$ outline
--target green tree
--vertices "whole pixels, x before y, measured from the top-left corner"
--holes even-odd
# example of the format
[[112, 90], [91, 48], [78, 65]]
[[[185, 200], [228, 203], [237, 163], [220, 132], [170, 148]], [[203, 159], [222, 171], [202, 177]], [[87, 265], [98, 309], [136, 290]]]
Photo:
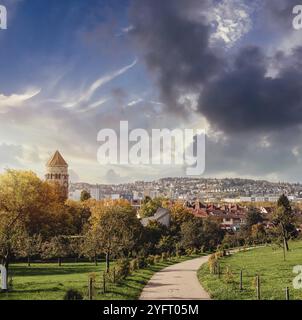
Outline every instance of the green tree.
[[42, 238], [40, 234], [35, 234], [31, 236], [28, 233], [24, 232], [24, 234], [19, 236], [17, 240], [18, 244], [16, 251], [17, 255], [21, 257], [27, 258], [27, 262], [29, 267], [30, 267], [31, 259], [33, 257], [40, 254], [41, 252], [43, 243]]
[[263, 222], [263, 218], [260, 212], [257, 208], [253, 207], [251, 207], [248, 211], [247, 213], [245, 227], [247, 230], [251, 231], [252, 226]]
[[142, 232], [143, 228], [139, 220], [136, 216], [136, 212], [132, 209], [131, 205], [127, 202], [115, 201], [103, 206], [98, 206], [96, 210], [93, 210], [93, 215], [91, 219], [91, 230], [93, 238], [97, 240], [101, 247], [100, 249], [106, 256], [106, 266], [107, 272], [109, 272], [110, 264], [110, 256], [128, 256], [133, 250], [137, 249], [141, 242]]
[[225, 233], [221, 228], [219, 223], [209, 218], [203, 220], [203, 226], [202, 231], [204, 239], [204, 249], [207, 250], [215, 250], [217, 247], [222, 241], [224, 237]]
[[283, 246], [285, 251], [289, 251], [288, 241], [291, 237], [295, 231], [294, 220], [294, 216], [290, 203], [289, 199], [283, 194], [279, 199], [277, 203], [277, 207], [273, 215], [273, 222], [276, 226], [279, 233], [283, 241]]
[[144, 229], [143, 236], [143, 240], [145, 251], [152, 254], [155, 254], [157, 249], [158, 244], [161, 238], [168, 235], [168, 231], [167, 227], [160, 223], [154, 220], [152, 222], [152, 219]]
[[203, 224], [203, 220], [199, 218], [194, 217], [193, 219], [185, 222], [181, 225], [181, 244], [183, 248], [188, 249], [199, 248], [204, 245]]
[[70, 254], [69, 241], [67, 237], [63, 236], [55, 236], [48, 241], [44, 243], [43, 244], [42, 256], [45, 258], [57, 258], [58, 260], [58, 264], [60, 267], [62, 263], [62, 259]]
[[97, 228], [90, 228], [85, 232], [80, 244], [80, 255], [88, 258], [93, 261], [94, 261], [95, 265], [97, 265], [97, 261], [98, 255], [99, 255], [103, 253], [103, 249], [102, 244], [98, 235]]
[[154, 215], [156, 213], [157, 209], [161, 207], [164, 200], [163, 198], [153, 198], [155, 199], [148, 198], [146, 197], [139, 211], [139, 215], [141, 218], [150, 217]]
[[5, 266], [6, 270], [8, 271], [10, 261], [12, 256], [18, 247], [18, 239], [24, 236], [24, 232], [31, 236], [44, 228], [42, 227], [49, 225], [49, 217], [48, 213], [52, 204], [58, 202], [59, 198], [52, 186], [42, 181], [32, 172], [12, 170], [8, 170], [0, 176], [0, 263]]
[[80, 201], [83, 202], [90, 199], [91, 198], [91, 194], [86, 190], [82, 190], [81, 193], [80, 197]]
[[162, 253], [168, 252], [170, 253], [174, 252], [176, 248], [175, 243], [176, 245], [175, 238], [170, 235], [163, 235], [160, 239], [157, 245], [157, 248], [161, 254]]

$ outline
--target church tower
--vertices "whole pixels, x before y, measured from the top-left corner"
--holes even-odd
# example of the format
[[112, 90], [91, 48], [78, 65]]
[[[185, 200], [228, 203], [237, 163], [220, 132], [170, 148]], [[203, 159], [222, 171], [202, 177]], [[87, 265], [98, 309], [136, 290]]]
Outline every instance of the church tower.
[[58, 184], [63, 187], [62, 188], [65, 197], [68, 198], [68, 188], [69, 184], [68, 165], [62, 156], [59, 152], [60, 151], [56, 151], [52, 157], [49, 160], [46, 165], [46, 169], [47, 169], [45, 177], [46, 181], [59, 183]]

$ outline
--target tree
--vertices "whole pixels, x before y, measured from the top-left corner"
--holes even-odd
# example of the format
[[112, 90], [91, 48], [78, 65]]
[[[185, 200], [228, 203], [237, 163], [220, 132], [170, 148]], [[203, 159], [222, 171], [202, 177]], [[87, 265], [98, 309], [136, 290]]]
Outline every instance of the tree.
[[207, 250], [215, 250], [220, 243], [221, 243], [223, 238], [224, 238], [225, 232], [220, 228], [220, 224], [212, 219], [208, 218], [203, 220], [203, 226], [202, 230], [204, 239], [204, 249]]
[[62, 258], [63, 258], [69, 255], [70, 251], [68, 238], [63, 236], [56, 236], [51, 239], [51, 240], [44, 243], [43, 245], [42, 256], [45, 258], [57, 258], [58, 260], [58, 265], [61, 266], [62, 262]]
[[193, 219], [185, 222], [181, 225], [181, 245], [186, 249], [199, 248], [203, 245], [204, 241], [203, 230], [203, 220], [199, 218], [194, 217]]
[[176, 248], [175, 241], [174, 237], [173, 237], [170, 235], [163, 235], [160, 239], [157, 245], [157, 248], [161, 253], [166, 252], [174, 252]]
[[41, 235], [39, 234], [35, 234], [31, 236], [30, 236], [26, 233], [22, 234], [19, 238], [18, 236], [17, 242], [18, 242], [16, 253], [21, 257], [23, 257], [27, 258], [27, 262], [29, 267], [30, 267], [31, 258], [36, 255], [40, 254], [42, 249], [42, 244], [43, 244]]
[[102, 245], [98, 236], [98, 234], [94, 228], [92, 228], [83, 233], [85, 234], [84, 235], [80, 244], [80, 254], [94, 261], [95, 265], [97, 265], [97, 258], [102, 252], [103, 254], [103, 249]]
[[87, 191], [86, 190], [82, 190], [81, 193], [80, 197], [80, 201], [83, 202], [90, 199], [91, 198], [91, 194]]
[[152, 222], [152, 219], [144, 229], [143, 238], [144, 247], [147, 252], [153, 254], [155, 254], [158, 247], [158, 244], [161, 238], [167, 236], [168, 234], [168, 230], [166, 226], [154, 220]]
[[181, 227], [182, 224], [189, 221], [194, 219], [194, 215], [189, 211], [189, 209], [183, 206], [183, 203], [179, 202], [175, 203], [169, 207], [169, 209], [171, 213], [171, 222], [170, 231], [174, 236], [178, 237], [180, 233]]
[[110, 262], [110, 255], [119, 256], [127, 256], [131, 251], [136, 249], [140, 243], [142, 232], [142, 226], [130, 204], [124, 201], [117, 201], [105, 204], [104, 206], [97, 206], [97, 208], [92, 209], [91, 226], [91, 231], [94, 237], [101, 246], [101, 250], [106, 256], [106, 268], [109, 273]]
[[289, 201], [287, 197], [283, 194], [279, 199], [277, 203], [277, 207], [273, 215], [273, 222], [276, 226], [279, 233], [283, 241], [283, 246], [285, 251], [289, 251], [288, 241], [293, 233], [294, 233], [295, 229], [293, 222], [294, 222], [294, 215]]
[[17, 241], [25, 232], [30, 236], [40, 231], [42, 226], [48, 225], [46, 221], [49, 216], [47, 213], [51, 204], [58, 199], [53, 188], [46, 183], [42, 181], [32, 172], [11, 170], [7, 170], [5, 173], [0, 175], [0, 258], [1, 264], [5, 267], [8, 275], [9, 264], [13, 254], [16, 250], [18, 245]]
[[247, 213], [246, 220], [245, 228], [250, 231], [253, 225], [256, 225], [263, 222], [263, 218], [261, 214], [257, 208], [251, 207]]
[[148, 197], [148, 198], [146, 197], [139, 211], [139, 215], [141, 218], [150, 217], [154, 215], [158, 208], [160, 208], [164, 199], [160, 198], [156, 198], [152, 199]]
[[[81, 234], [85, 226], [88, 222], [91, 215], [91, 212], [88, 204], [86, 201], [84, 202], [75, 201], [71, 200], [67, 200], [65, 204], [66, 206], [67, 213], [68, 219], [68, 223], [72, 226], [72, 230], [67, 231], [70, 234]], [[66, 230], [65, 229], [65, 233], [66, 235]]]
[[263, 225], [263, 224], [258, 223], [253, 225], [251, 231], [251, 235], [254, 241], [254, 242], [258, 243], [262, 243], [264, 242], [266, 238], [266, 234], [265, 229]]

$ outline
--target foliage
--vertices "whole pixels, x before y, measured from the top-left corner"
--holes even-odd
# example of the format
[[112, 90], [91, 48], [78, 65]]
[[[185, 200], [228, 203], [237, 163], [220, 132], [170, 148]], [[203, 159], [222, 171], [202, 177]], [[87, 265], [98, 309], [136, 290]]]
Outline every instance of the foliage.
[[168, 236], [169, 231], [168, 231], [167, 227], [160, 223], [154, 220], [152, 222], [152, 219], [144, 229], [143, 236], [143, 240], [144, 246], [148, 253], [152, 253], [153, 254], [157, 252], [157, 249], [161, 250], [161, 246], [164, 245], [164, 242], [159, 243], [163, 238], [164, 237]]
[[92, 214], [87, 227], [84, 233], [84, 239], [82, 245], [82, 252], [86, 255], [106, 254], [107, 258], [107, 264], [109, 269], [109, 256], [119, 257], [128, 256], [131, 252], [140, 249], [143, 228], [134, 211], [128, 201], [120, 200], [117, 201], [103, 201], [97, 202], [90, 207]]
[[296, 231], [294, 225], [294, 215], [290, 203], [288, 199], [285, 195], [281, 195], [277, 203], [277, 207], [274, 213], [273, 217], [273, 221], [277, 228], [276, 229], [280, 236], [283, 240], [284, 246], [287, 251], [289, 250], [288, 245], [288, 241], [292, 236], [296, 235]]
[[81, 193], [80, 197], [80, 201], [83, 202], [90, 199], [91, 198], [91, 194], [87, 191], [86, 190], [82, 190]]
[[258, 209], [254, 207], [251, 207], [247, 213], [246, 220], [245, 228], [250, 231], [253, 226], [263, 222], [263, 218], [262, 215]]
[[77, 290], [73, 289], [68, 289], [65, 294], [63, 300], [83, 300], [83, 296], [81, 292]]
[[217, 258], [215, 254], [211, 254], [208, 260], [208, 265], [210, 272], [214, 274], [216, 272], [217, 264], [218, 263]]
[[138, 268], [139, 270], [138, 260], [139, 259], [135, 258], [131, 260], [130, 264], [130, 268], [131, 272], [136, 271]]
[[148, 197], [149, 198], [145, 198], [145, 200], [142, 205], [139, 211], [139, 216], [142, 218], [150, 217], [154, 215], [158, 208], [162, 207], [162, 204], [164, 200], [163, 198], [156, 198], [152, 199]]
[[61, 259], [69, 255], [70, 251], [69, 246], [69, 239], [63, 236], [57, 236], [52, 238], [50, 239], [52, 240], [44, 242], [43, 246], [42, 255], [45, 258], [58, 258], [59, 265], [61, 265]]
[[198, 248], [203, 245], [204, 241], [203, 228], [203, 220], [199, 218], [194, 218], [194, 219], [184, 222], [181, 226], [181, 244], [185, 249], [190, 248], [194, 248], [194, 247]]
[[116, 276], [118, 280], [123, 279], [127, 277], [130, 273], [130, 263], [129, 259], [125, 258], [121, 258], [123, 259], [118, 259], [115, 266]]
[[42, 238], [40, 234], [35, 234], [31, 236], [25, 233], [22, 233], [24, 234], [19, 237], [18, 236], [17, 243], [16, 252], [20, 257], [24, 257], [28, 258], [28, 263], [30, 266], [30, 258], [36, 255], [37, 255], [41, 254], [42, 250], [42, 244], [43, 246]]

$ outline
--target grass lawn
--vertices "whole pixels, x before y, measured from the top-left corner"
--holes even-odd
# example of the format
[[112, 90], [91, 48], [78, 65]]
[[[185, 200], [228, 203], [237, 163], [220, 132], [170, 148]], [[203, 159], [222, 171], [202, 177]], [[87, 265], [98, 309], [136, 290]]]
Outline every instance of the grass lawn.
[[92, 263], [63, 263], [61, 267], [54, 263], [46, 263], [32, 264], [31, 268], [24, 264], [12, 264], [10, 267], [10, 272], [13, 276], [13, 288], [12, 292], [6, 293], [0, 293], [0, 300], [62, 300], [65, 293], [70, 288], [79, 290], [87, 297], [88, 275], [92, 273], [96, 274], [96, 295], [94, 299], [101, 300], [134, 300], [138, 298], [143, 288], [154, 273], [169, 265], [194, 258], [195, 256], [187, 257], [187, 256], [156, 264], [145, 269], [141, 269], [135, 272], [124, 280], [117, 284], [108, 284], [107, 289], [108, 293], [105, 294], [101, 293], [101, 280], [103, 272], [105, 268], [105, 263], [103, 262], [96, 266]]
[[[302, 241], [290, 242], [290, 252], [287, 253], [286, 261], [283, 261], [283, 249], [269, 246], [236, 253], [230, 256], [219, 259], [222, 273], [220, 280], [218, 275], [214, 275], [209, 272], [208, 264], [204, 264], [198, 272], [199, 279], [203, 286], [210, 294], [213, 299], [220, 300], [252, 300], [256, 299], [255, 286], [255, 276], [260, 274], [261, 288], [261, 299], [266, 300], [285, 300], [285, 288], [289, 286], [290, 294], [290, 300], [302, 300], [302, 290], [295, 290], [293, 287], [293, 280], [297, 275], [293, 273], [293, 267], [297, 265], [302, 265]], [[243, 270], [243, 291], [239, 291], [240, 275], [240, 270]], [[225, 274], [228, 267], [232, 274], [228, 278]]]

